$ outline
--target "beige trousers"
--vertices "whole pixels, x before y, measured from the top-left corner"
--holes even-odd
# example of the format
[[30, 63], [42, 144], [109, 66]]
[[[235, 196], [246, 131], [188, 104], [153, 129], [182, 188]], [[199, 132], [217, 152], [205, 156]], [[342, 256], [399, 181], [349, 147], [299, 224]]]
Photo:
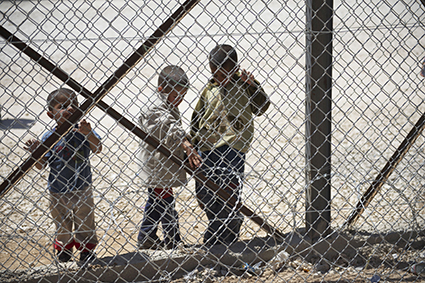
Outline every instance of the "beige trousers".
[[51, 213], [56, 227], [57, 235], [56, 240], [54, 245], [56, 250], [71, 249], [75, 246], [77, 249], [84, 250], [92, 250], [98, 243], [95, 230], [94, 208], [93, 193], [91, 187], [84, 190], [67, 193], [51, 193], [50, 204]]

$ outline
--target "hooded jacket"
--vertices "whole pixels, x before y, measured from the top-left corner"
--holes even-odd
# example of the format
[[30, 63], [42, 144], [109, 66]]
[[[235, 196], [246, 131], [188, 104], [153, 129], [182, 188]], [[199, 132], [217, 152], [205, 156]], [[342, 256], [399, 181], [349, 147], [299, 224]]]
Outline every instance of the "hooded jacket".
[[[155, 92], [150, 100], [142, 107], [141, 112], [140, 123], [141, 127], [146, 133], [155, 137], [175, 155], [183, 159], [184, 157], [184, 152], [181, 146], [182, 141], [187, 136], [182, 127], [180, 111], [167, 101], [167, 94], [163, 94], [159, 92]], [[178, 165], [162, 154], [157, 149], [142, 140], [140, 143], [140, 151], [138, 159], [140, 167], [139, 176], [142, 180], [142, 185], [151, 188], [165, 188], [183, 186], [186, 182], [186, 173], [181, 165]]]

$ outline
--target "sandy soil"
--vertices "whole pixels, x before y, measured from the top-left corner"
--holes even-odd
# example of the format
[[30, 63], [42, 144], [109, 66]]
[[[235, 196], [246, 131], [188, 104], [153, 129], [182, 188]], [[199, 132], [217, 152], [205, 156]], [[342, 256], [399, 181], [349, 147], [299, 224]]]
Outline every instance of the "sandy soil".
[[[156, 82], [155, 71], [166, 63], [180, 64], [187, 70], [193, 85], [181, 107], [186, 128], [197, 96], [210, 75], [207, 69], [206, 54], [216, 42], [230, 42], [239, 45], [242, 67], [252, 70], [270, 95], [272, 106], [267, 114], [256, 119], [256, 138], [248, 155], [244, 191], [244, 203], [282, 232], [291, 232], [305, 225], [305, 115], [304, 24], [304, 8], [297, 2], [287, 2], [282, 10], [280, 1], [272, 1], [265, 7], [263, 2], [255, 2], [254, 9], [246, 9], [238, 4], [227, 8], [217, 19], [223, 25], [210, 25], [211, 19], [207, 11], [220, 11], [216, 5], [203, 3], [188, 16], [152, 53], [105, 97], [104, 101], [136, 123], [140, 105], [146, 102]], [[416, 3], [398, 4], [390, 9], [380, 4], [380, 13], [359, 13], [356, 7], [339, 4], [334, 24], [336, 29], [334, 46], [335, 54], [333, 104], [331, 200], [332, 228], [338, 231], [365, 191], [425, 110], [423, 103], [423, 81], [418, 75], [418, 62], [423, 56], [423, 28], [411, 28], [405, 23], [416, 24], [424, 17], [413, 12], [421, 9]], [[90, 30], [87, 41], [76, 41], [81, 35], [77, 28], [68, 33], [67, 20], [63, 23], [51, 16], [51, 21], [45, 21], [47, 11], [73, 11], [66, 3], [53, 4], [46, 2], [34, 9], [32, 1], [20, 2], [19, 9], [11, 2], [0, 2], [0, 10], [11, 16], [0, 20], [1, 24], [14, 31], [17, 23], [22, 23], [17, 34], [38, 48], [88, 89], [95, 90], [154, 29], [168, 11], [145, 24], [154, 14], [155, 7], [143, 7], [143, 16], [138, 17], [129, 11], [127, 17], [134, 16], [133, 26], [143, 26], [142, 30], [130, 27], [127, 18], [115, 17], [115, 28], [106, 28], [100, 39], [97, 30], [81, 20], [77, 23]], [[103, 257], [135, 251], [135, 241], [142, 216], [146, 195], [137, 178], [137, 165], [134, 160], [139, 140], [98, 109], [93, 109], [86, 117], [103, 138], [104, 148], [102, 153], [92, 158], [99, 243], [97, 255]], [[53, 125], [45, 113], [45, 95], [62, 84], [8, 44], [0, 43], [0, 66], [4, 71], [0, 76], [0, 94], [2, 121], [0, 125], [0, 177], [1, 182], [29, 156], [22, 148], [25, 140], [38, 137]], [[0, 201], [0, 270], [13, 271], [52, 263], [54, 230], [47, 206], [46, 179], [49, 171], [31, 169]], [[421, 135], [353, 228], [356, 236], [399, 231], [422, 231], [425, 219], [424, 175], [425, 171], [424, 139]], [[332, 267], [328, 273], [320, 274], [310, 267], [314, 260], [309, 261], [305, 270], [296, 263], [276, 274], [266, 269], [261, 277], [219, 272], [212, 282], [297, 282], [368, 282], [375, 273], [389, 281], [422, 281], [396, 265], [400, 263], [424, 260], [420, 245], [413, 247], [414, 239], [410, 239], [407, 245], [386, 242], [358, 249], [365, 259], [377, 260], [365, 269], [366, 260], [357, 264], [347, 263]], [[194, 181], [190, 180], [187, 186], [176, 191], [181, 230], [185, 242], [189, 244], [199, 243], [207, 222], [194, 197]], [[366, 27], [381, 21], [389, 26], [403, 22], [403, 27], [385, 34], [376, 30], [360, 29], [347, 30], [348, 26], [358, 27], [362, 16]], [[266, 235], [257, 225], [246, 219], [240, 238], [247, 239]], [[106, 9], [101, 1], [95, 1], [92, 7], [79, 7], [94, 17], [97, 9], [112, 19], [119, 9]], [[253, 22], [246, 31], [246, 24], [234, 25], [233, 13], [243, 13], [244, 21]], [[251, 35], [266, 28], [267, 32], [254, 40]], [[113, 1], [116, 6], [125, 6], [127, 1]], [[35, 32], [37, 21], [44, 32]], [[98, 16], [99, 25], [105, 24], [106, 19]], [[30, 10], [33, 22], [25, 20]], [[260, 19], [256, 19], [258, 11], [262, 11]]]

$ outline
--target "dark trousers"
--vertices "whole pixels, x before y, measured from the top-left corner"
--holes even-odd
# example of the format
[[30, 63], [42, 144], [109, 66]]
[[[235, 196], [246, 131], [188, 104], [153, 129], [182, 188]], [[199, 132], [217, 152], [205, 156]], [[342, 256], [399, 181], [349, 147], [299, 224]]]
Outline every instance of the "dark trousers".
[[178, 217], [177, 211], [175, 209], [174, 197], [170, 196], [166, 198], [162, 198], [155, 193], [153, 189], [149, 188], [148, 191], [149, 195], [144, 211], [145, 212], [144, 217], [138, 236], [138, 242], [144, 242], [149, 237], [155, 241], [159, 240], [157, 234], [158, 225], [161, 221], [164, 235], [164, 243], [167, 244], [171, 242], [177, 243], [181, 241], [179, 230]]
[[[229, 245], [238, 240], [240, 230], [243, 220], [243, 215], [235, 208], [230, 208], [217, 194], [198, 181], [196, 183], [196, 191], [199, 204], [206, 214], [209, 221], [207, 229], [204, 235], [204, 244], [211, 245], [220, 244]], [[201, 152], [203, 163], [201, 168], [204, 174], [211, 180], [231, 195], [236, 201], [241, 201], [242, 183], [242, 178], [244, 170], [245, 158], [245, 154], [238, 151], [228, 146], [223, 146], [210, 151]]]

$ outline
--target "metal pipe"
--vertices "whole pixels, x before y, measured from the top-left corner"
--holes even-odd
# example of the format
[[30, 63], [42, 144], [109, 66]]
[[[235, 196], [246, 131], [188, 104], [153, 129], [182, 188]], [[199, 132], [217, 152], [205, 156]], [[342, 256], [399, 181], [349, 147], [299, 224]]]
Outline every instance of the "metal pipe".
[[[99, 100], [96, 105], [131, 132], [152, 146], [158, 149], [160, 153], [161, 153], [168, 157], [174, 162], [179, 165], [183, 164], [183, 168], [190, 174], [195, 176], [196, 179], [204, 183], [208, 187], [217, 193], [230, 207], [230, 208], [235, 207], [242, 213], [268, 233], [276, 236], [281, 239], [285, 238], [284, 234], [277, 229], [273, 227], [247, 207], [239, 202], [233, 197], [221, 188], [198, 171], [193, 171], [190, 167], [185, 164], [183, 160], [173, 154], [154, 137], [147, 134], [128, 119], [124, 117], [103, 101]], [[82, 86], [62, 70], [50, 62], [20, 40], [12, 35], [0, 25], [0, 35], [4, 37], [16, 47], [64, 82], [73, 89], [81, 93], [86, 99], [92, 99], [94, 95], [88, 90]], [[0, 198], [4, 195], [1, 193]]]
[[[86, 101], [59, 127], [56, 129], [55, 133], [48, 138], [32, 153], [30, 157], [26, 160], [1, 183], [0, 188], [0, 198], [30, 170], [34, 164], [46, 154], [48, 150], [54, 146], [79, 120], [79, 119], [93, 108], [148, 52], [191, 10], [200, 0], [189, 0], [184, 3], [146, 40], [101, 86], [91, 95], [88, 93], [84, 93], [87, 97]], [[26, 44], [2, 27], [0, 30], [0, 35], [13, 44], [19, 49], [23, 51], [27, 48]], [[82, 94], [84, 89], [80, 87], [76, 91]]]
[[307, 11], [306, 66], [307, 71], [306, 76], [306, 178], [306, 231], [312, 241], [327, 235], [330, 231], [331, 174], [331, 114], [332, 92], [332, 54], [333, 18], [333, 0], [308, 0], [306, 7]]

